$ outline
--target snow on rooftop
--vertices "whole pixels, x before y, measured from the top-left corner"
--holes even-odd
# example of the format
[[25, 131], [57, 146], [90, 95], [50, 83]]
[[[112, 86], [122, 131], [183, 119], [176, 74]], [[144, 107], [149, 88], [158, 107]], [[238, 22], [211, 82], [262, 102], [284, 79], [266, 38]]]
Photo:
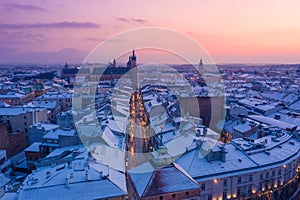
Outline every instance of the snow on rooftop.
[[59, 156], [66, 152], [70, 152], [74, 151], [82, 153], [86, 151], [86, 148], [82, 145], [74, 145], [72, 146], [68, 146], [54, 149], [51, 153], [46, 156], [46, 158], [50, 158]]
[[4, 196], [1, 197], [1, 200], [17, 200], [18, 198], [18, 194], [17, 193], [7, 192], [9, 193], [5, 193]]
[[40, 152], [41, 150], [40, 146], [41, 146], [42, 143], [40, 142], [34, 142], [34, 143], [30, 145], [30, 146], [25, 149], [25, 152]]
[[236, 150], [232, 144], [226, 144], [225, 146], [227, 151], [229, 155], [226, 155], [226, 162], [224, 163], [221, 161], [214, 161], [210, 163], [205, 158], [198, 149], [193, 150], [185, 154], [175, 161], [185, 170], [194, 178], [199, 178], [209, 176], [214, 176], [221, 173], [231, 173], [234, 171], [239, 169], [255, 167], [257, 165], [249, 159], [243, 152]]
[[76, 130], [67, 130], [61, 129], [53, 130], [53, 129], [51, 130], [43, 136], [43, 139], [55, 139], [55, 140], [59, 139], [60, 134], [62, 136], [75, 136], [76, 134]]
[[[240, 138], [233, 140], [233, 143], [229, 143], [225, 144], [225, 148], [227, 152], [225, 162], [217, 161], [208, 162], [204, 156], [198, 148], [192, 150], [186, 153], [179, 158], [175, 162], [178, 164], [190, 174], [194, 179], [198, 180], [203, 180], [208, 178], [217, 177], [221, 177], [241, 173], [248, 173], [244, 171], [255, 171], [259, 170], [258, 168], [269, 168], [275, 165], [281, 165], [288, 160], [291, 160], [300, 155], [300, 142], [295, 139], [291, 139], [291, 137], [286, 137], [284, 136], [277, 141], [272, 141], [271, 136], [269, 136], [269, 141], [267, 147], [260, 149], [256, 151], [250, 150], [254, 147], [252, 143]], [[241, 146], [244, 146], [243, 150], [239, 150]], [[265, 153], [267, 148], [268, 153]], [[287, 133], [286, 136], [290, 136]]]
[[8, 93], [5, 95], [0, 95], [0, 99], [9, 99], [7, 98], [11, 99], [15, 99], [25, 97], [25, 95], [24, 94], [16, 93]]
[[111, 167], [119, 171], [125, 172], [125, 152], [116, 148], [111, 147], [105, 144], [102, 144], [100, 143], [90, 148], [94, 149], [92, 150], [94, 158], [99, 162], [110, 166]]
[[249, 118], [262, 123], [277, 127], [284, 129], [292, 129], [296, 127], [296, 125], [295, 125], [281, 121], [273, 118], [257, 115], [249, 115]]
[[257, 153], [250, 155], [250, 158], [260, 165], [265, 165], [274, 163], [281, 162], [289, 158], [294, 155], [296, 155], [299, 153], [299, 142], [295, 140], [292, 139], [289, 141], [293, 142], [298, 145], [294, 145], [289, 142], [282, 143], [280, 146], [282, 147], [276, 147], [268, 151], [268, 153], [263, 152]]
[[289, 106], [289, 108], [296, 111], [300, 111], [300, 100], [299, 100], [295, 102]]
[[150, 162], [149, 161], [144, 163], [143, 163], [129, 170], [129, 173], [142, 173], [151, 172], [155, 169], [154, 168]]
[[120, 117], [114, 116], [114, 120], [109, 119], [108, 122], [107, 126], [113, 131], [121, 133], [125, 133], [127, 126], [127, 122], [128, 124], [127, 120], [126, 120], [122, 117]]
[[290, 111], [286, 110], [283, 110], [279, 111], [279, 112], [268, 115], [268, 117], [273, 118], [277, 115], [275, 114], [279, 114], [280, 118], [279, 120], [286, 123], [290, 123], [289, 124], [297, 126], [297, 130], [300, 130], [300, 118], [294, 117], [291, 115]]
[[[89, 157], [87, 151], [80, 151], [80, 152], [70, 164], [64, 163], [55, 167], [50, 166], [40, 167], [33, 171], [32, 174], [28, 175], [23, 184], [23, 188], [20, 192], [19, 199], [54, 199], [58, 198], [69, 199], [103, 199], [118, 196], [124, 196], [128, 194], [125, 185], [125, 175], [119, 171], [110, 170], [110, 167], [94, 161], [89, 161]], [[64, 151], [71, 147], [63, 147]]]
[[45, 123], [41, 122], [43, 123], [39, 123], [29, 126], [32, 128], [43, 129], [47, 131], [50, 130], [59, 128], [59, 125], [55, 124], [53, 124], [46, 122]]
[[192, 143], [194, 139], [194, 136], [191, 134], [183, 134], [185, 135], [181, 135], [177, 137], [176, 137], [168, 143], [166, 145], [168, 152], [172, 157], [176, 157], [184, 153], [187, 149]]
[[101, 137], [102, 137], [103, 140], [110, 146], [115, 148], [119, 148], [118, 147], [120, 143], [120, 138], [119, 138], [115, 135], [114, 135], [110, 129], [106, 127], [103, 132]]
[[136, 173], [132, 173], [131, 176], [131, 178], [135, 185], [135, 187], [139, 195], [142, 196], [143, 193], [153, 173], [153, 171], [148, 171], [141, 174], [143, 175], [137, 175], [141, 172]]
[[0, 107], [10, 107], [12, 105], [9, 105], [9, 104], [2, 101], [0, 101]]
[[38, 111], [40, 111], [44, 109], [45, 108], [41, 109], [35, 109], [27, 107], [0, 107], [0, 116], [6, 115], [7, 116], [16, 116], [20, 114], [28, 112], [32, 112], [33, 110]]
[[37, 99], [55, 99], [53, 100], [61, 99], [68, 99], [72, 98], [72, 94], [64, 93], [65, 94], [60, 94], [56, 92], [51, 93], [49, 92], [47, 93], [42, 96], [37, 97]]
[[242, 123], [237, 125], [233, 127], [233, 131], [234, 130], [240, 133], [244, 133], [251, 130], [252, 127], [251, 126], [247, 120], [245, 123]]
[[116, 185], [121, 189], [126, 192], [127, 192], [126, 178], [124, 174], [125, 173], [123, 173], [112, 168], [109, 168], [109, 177], [110, 181], [114, 183]]
[[129, 174], [130, 178], [135, 186], [140, 197], [151, 197], [158, 196], [162, 195], [166, 193], [170, 193], [180, 191], [185, 191], [190, 190], [199, 189], [199, 185], [193, 180], [188, 176], [186, 174], [182, 168], [177, 168], [177, 165], [170, 165], [170, 166], [143, 173], [134, 173], [130, 172]]
[[101, 131], [101, 127], [95, 124], [78, 124], [77, 127], [76, 126], [79, 135], [90, 136], [98, 136], [100, 135], [102, 130]]
[[[75, 199], [79, 200], [92, 199], [104, 199], [114, 197], [127, 195], [127, 192], [121, 189], [108, 179], [99, 179], [88, 181], [84, 181], [85, 174], [84, 170], [81, 176], [83, 176], [83, 180], [76, 182], [72, 182], [72, 177], [69, 188], [65, 186], [66, 173], [60, 178], [61, 182], [50, 187], [43, 186], [45, 187], [32, 188], [28, 189], [25, 188], [22, 190], [20, 192], [19, 198], [26, 200], [55, 199], [59, 198], [64, 199], [71, 199], [69, 200]], [[77, 173], [72, 176], [76, 177]]]
[[0, 174], [0, 188], [4, 186], [5, 185], [10, 182], [10, 180], [5, 174], [1, 173]]
[[118, 116], [118, 113], [120, 113], [126, 117], [130, 116], [129, 115], [129, 111], [128, 113], [129, 107], [126, 108], [121, 106], [112, 106], [112, 111], [114, 115]]
[[55, 109], [57, 106], [57, 101], [34, 101], [27, 104], [29, 105], [27, 106], [32, 107], [43, 107], [49, 109]]
[[143, 100], [146, 101], [151, 101], [156, 99], [157, 97], [155, 94], [154, 96], [151, 94], [147, 95], [143, 95]]

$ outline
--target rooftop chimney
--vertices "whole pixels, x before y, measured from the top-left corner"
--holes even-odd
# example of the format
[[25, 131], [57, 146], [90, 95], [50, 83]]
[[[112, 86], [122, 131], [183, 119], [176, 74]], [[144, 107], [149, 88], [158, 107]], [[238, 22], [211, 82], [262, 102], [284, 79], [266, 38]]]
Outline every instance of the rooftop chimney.
[[66, 178], [66, 187], [70, 187], [70, 174], [68, 174]]
[[86, 169], [85, 174], [86, 181], [89, 181], [89, 177], [88, 170], [87, 171]]

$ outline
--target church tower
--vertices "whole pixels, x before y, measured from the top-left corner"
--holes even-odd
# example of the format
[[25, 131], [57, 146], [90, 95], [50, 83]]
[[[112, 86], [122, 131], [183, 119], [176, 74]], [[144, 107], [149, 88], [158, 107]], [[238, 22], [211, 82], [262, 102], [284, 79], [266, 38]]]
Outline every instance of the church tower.
[[198, 70], [201, 76], [203, 76], [205, 72], [205, 70], [202, 57], [201, 58], [198, 66]]
[[127, 67], [130, 68], [136, 67], [136, 57], [135, 52], [133, 49], [132, 54], [130, 57], [129, 55], [129, 59], [127, 63]]
[[202, 56], [199, 63], [199, 67], [203, 66], [203, 63]]
[[139, 89], [139, 82], [138, 77], [137, 62], [136, 64], [137, 58], [135, 54], [135, 52], [133, 49], [131, 57], [130, 55], [129, 58], [129, 59], [127, 63], [127, 68], [131, 69], [130, 70], [131, 77], [132, 83], [132, 89], [135, 90]]

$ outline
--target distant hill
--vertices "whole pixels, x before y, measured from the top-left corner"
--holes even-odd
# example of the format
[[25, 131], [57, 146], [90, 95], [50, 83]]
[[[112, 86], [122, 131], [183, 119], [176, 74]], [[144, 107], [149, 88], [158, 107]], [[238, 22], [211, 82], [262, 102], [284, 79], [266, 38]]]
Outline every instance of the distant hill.
[[77, 49], [71, 48], [65, 48], [55, 52], [34, 52], [23, 54], [18, 56], [18, 60], [13, 56], [9, 56], [1, 57], [0, 59], [0, 63], [5, 63], [18, 64], [22, 63], [39, 64], [46, 64], [63, 63], [67, 63], [65, 62], [72, 63], [81, 63], [84, 59], [86, 57], [87, 53], [84, 52]]

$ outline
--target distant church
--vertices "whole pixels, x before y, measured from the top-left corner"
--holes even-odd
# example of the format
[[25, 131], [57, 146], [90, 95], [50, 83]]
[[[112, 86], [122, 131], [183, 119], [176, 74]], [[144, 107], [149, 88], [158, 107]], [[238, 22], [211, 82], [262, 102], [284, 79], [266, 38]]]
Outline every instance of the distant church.
[[201, 58], [198, 66], [198, 70], [201, 76], [203, 76], [205, 72], [204, 64], [203, 61], [202, 56]]
[[203, 61], [202, 56], [199, 63], [199, 67], [202, 67], [203, 65]]
[[127, 67], [130, 68], [136, 67], [136, 57], [135, 52], [133, 49], [132, 54], [130, 57], [129, 55], [129, 59], [127, 63]]

